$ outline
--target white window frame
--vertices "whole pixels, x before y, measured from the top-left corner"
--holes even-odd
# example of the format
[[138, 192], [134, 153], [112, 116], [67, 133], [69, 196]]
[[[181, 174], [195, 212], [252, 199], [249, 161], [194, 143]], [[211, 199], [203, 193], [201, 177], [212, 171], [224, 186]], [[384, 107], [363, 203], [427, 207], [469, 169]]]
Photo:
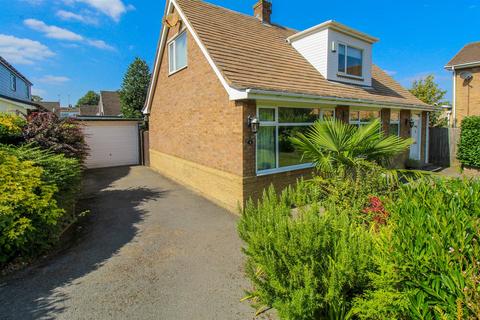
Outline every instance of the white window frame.
[[[313, 163], [306, 163], [290, 166], [283, 167], [279, 167], [279, 127], [284, 127], [307, 126], [311, 126], [314, 122], [300, 123], [287, 123], [279, 122], [278, 119], [279, 111], [278, 113], [279, 108], [299, 108], [320, 109], [319, 119], [323, 118], [324, 111], [333, 111], [333, 117], [335, 117], [335, 109], [331, 108], [313, 107], [306, 107], [284, 106], [279, 107], [277, 106], [265, 105], [261, 105], [256, 107], [256, 116], [260, 123], [260, 127], [265, 126], [271, 127], [275, 127], [275, 154], [276, 168], [263, 170], [258, 170], [257, 155], [258, 141], [256, 138], [255, 151], [255, 161], [256, 175], [259, 176], [285, 172], [315, 167]], [[274, 115], [275, 115], [274, 121], [261, 121], [259, 111], [261, 109], [274, 109], [275, 111]]]
[[[363, 79], [364, 71], [364, 49], [344, 43], [340, 42], [339, 44], [338, 42], [338, 47], [341, 45], [345, 46], [345, 51], [344, 66], [345, 72], [339, 71], [340, 65], [337, 65], [337, 74], [341, 76], [357, 78], [358, 79]], [[348, 60], [348, 49], [349, 47], [355, 49], [360, 50], [361, 54], [361, 62], [362, 60], [361, 69], [361, 74], [360, 76], [351, 74], [348, 73], [347, 58]], [[337, 53], [339, 55], [340, 48], [339, 50], [338, 48]], [[337, 63], [339, 62], [338, 56], [337, 58]]]
[[[184, 28], [176, 35], [170, 40], [167, 46], [168, 55], [169, 75], [175, 74], [176, 73], [188, 67], [188, 45], [187, 47], [188, 38], [186, 34], [186, 28]], [[186, 62], [185, 66], [183, 66], [177, 69], [176, 62], [175, 54], [176, 50], [176, 41], [180, 36], [184, 35], [184, 33], [186, 37], [185, 42], [186, 40], [185, 54], [186, 58]], [[172, 70], [172, 66], [170, 63], [170, 58], [173, 58], [172, 59], [174, 68]], [[173, 56], [171, 57], [171, 52], [170, 47], [173, 47]]]
[[[390, 112], [390, 116], [389, 125], [395, 124], [398, 125], [397, 136], [400, 136], [400, 110], [391, 110]], [[398, 120], [396, 120], [392, 121], [391, 117], [391, 113], [394, 112], [398, 113]], [[390, 134], [390, 129], [389, 132]]]
[[[378, 119], [381, 119], [381, 111], [377, 109], [370, 109], [372, 110], [364, 109], [351, 109], [349, 112], [349, 124], [354, 126], [359, 127], [363, 124], [364, 125], [371, 123], [371, 122], [360, 121], [360, 112], [363, 111], [367, 111], [378, 112], [379, 116]], [[350, 113], [353, 113], [351, 112], [356, 112], [358, 116], [357, 119], [358, 120], [350, 120]]]
[[15, 74], [11, 73], [10, 76], [10, 89], [15, 92], [17, 91], [17, 78]]

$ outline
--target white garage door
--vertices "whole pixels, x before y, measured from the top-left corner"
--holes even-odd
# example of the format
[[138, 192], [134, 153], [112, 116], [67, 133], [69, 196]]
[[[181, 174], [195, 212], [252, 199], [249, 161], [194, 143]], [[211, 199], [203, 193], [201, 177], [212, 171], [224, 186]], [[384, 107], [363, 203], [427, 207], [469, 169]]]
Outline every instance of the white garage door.
[[87, 143], [90, 149], [90, 153], [86, 160], [86, 164], [87, 168], [96, 168], [109, 167], [139, 164], [139, 142], [138, 123], [127, 121], [85, 121], [84, 131]]

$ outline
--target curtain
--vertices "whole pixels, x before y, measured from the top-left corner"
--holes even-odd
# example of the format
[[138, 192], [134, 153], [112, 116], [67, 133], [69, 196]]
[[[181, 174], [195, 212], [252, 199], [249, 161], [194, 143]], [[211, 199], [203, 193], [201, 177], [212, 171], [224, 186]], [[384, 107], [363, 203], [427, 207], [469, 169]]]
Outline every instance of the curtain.
[[257, 134], [257, 170], [263, 170], [272, 169], [276, 168], [276, 148], [275, 127], [271, 126], [260, 126], [259, 130]]

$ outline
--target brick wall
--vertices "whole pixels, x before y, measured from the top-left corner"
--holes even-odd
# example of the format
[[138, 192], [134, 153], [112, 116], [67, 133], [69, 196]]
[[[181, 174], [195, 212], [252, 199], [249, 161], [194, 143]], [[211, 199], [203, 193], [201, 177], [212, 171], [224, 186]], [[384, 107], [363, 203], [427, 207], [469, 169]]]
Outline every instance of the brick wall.
[[[456, 126], [460, 127], [462, 119], [467, 116], [475, 115], [480, 116], [480, 67], [476, 67], [478, 68], [473, 68], [461, 70], [456, 70], [455, 84], [456, 88], [455, 97], [455, 110]], [[461, 71], [468, 71], [472, 72], [473, 76], [472, 80], [469, 82], [464, 81], [459, 75]]]
[[[169, 76], [168, 69], [168, 51], [163, 56], [156, 88], [154, 94], [150, 117], [150, 148], [156, 151], [241, 176], [243, 175], [243, 130], [244, 116], [241, 106], [229, 100], [227, 93], [196, 43], [192, 36], [188, 33], [187, 39], [188, 55], [188, 67]], [[170, 29], [169, 38], [176, 36], [178, 27]]]

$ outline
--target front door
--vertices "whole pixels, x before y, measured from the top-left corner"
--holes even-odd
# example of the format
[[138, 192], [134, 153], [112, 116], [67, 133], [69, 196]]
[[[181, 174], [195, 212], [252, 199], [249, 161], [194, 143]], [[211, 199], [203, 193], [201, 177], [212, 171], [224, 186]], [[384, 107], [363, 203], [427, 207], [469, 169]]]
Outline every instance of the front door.
[[410, 159], [416, 160], [420, 160], [421, 154], [420, 155], [421, 149], [421, 116], [420, 114], [412, 113], [411, 119], [413, 123], [413, 127], [411, 129], [411, 136], [414, 141], [412, 145], [410, 147]]

